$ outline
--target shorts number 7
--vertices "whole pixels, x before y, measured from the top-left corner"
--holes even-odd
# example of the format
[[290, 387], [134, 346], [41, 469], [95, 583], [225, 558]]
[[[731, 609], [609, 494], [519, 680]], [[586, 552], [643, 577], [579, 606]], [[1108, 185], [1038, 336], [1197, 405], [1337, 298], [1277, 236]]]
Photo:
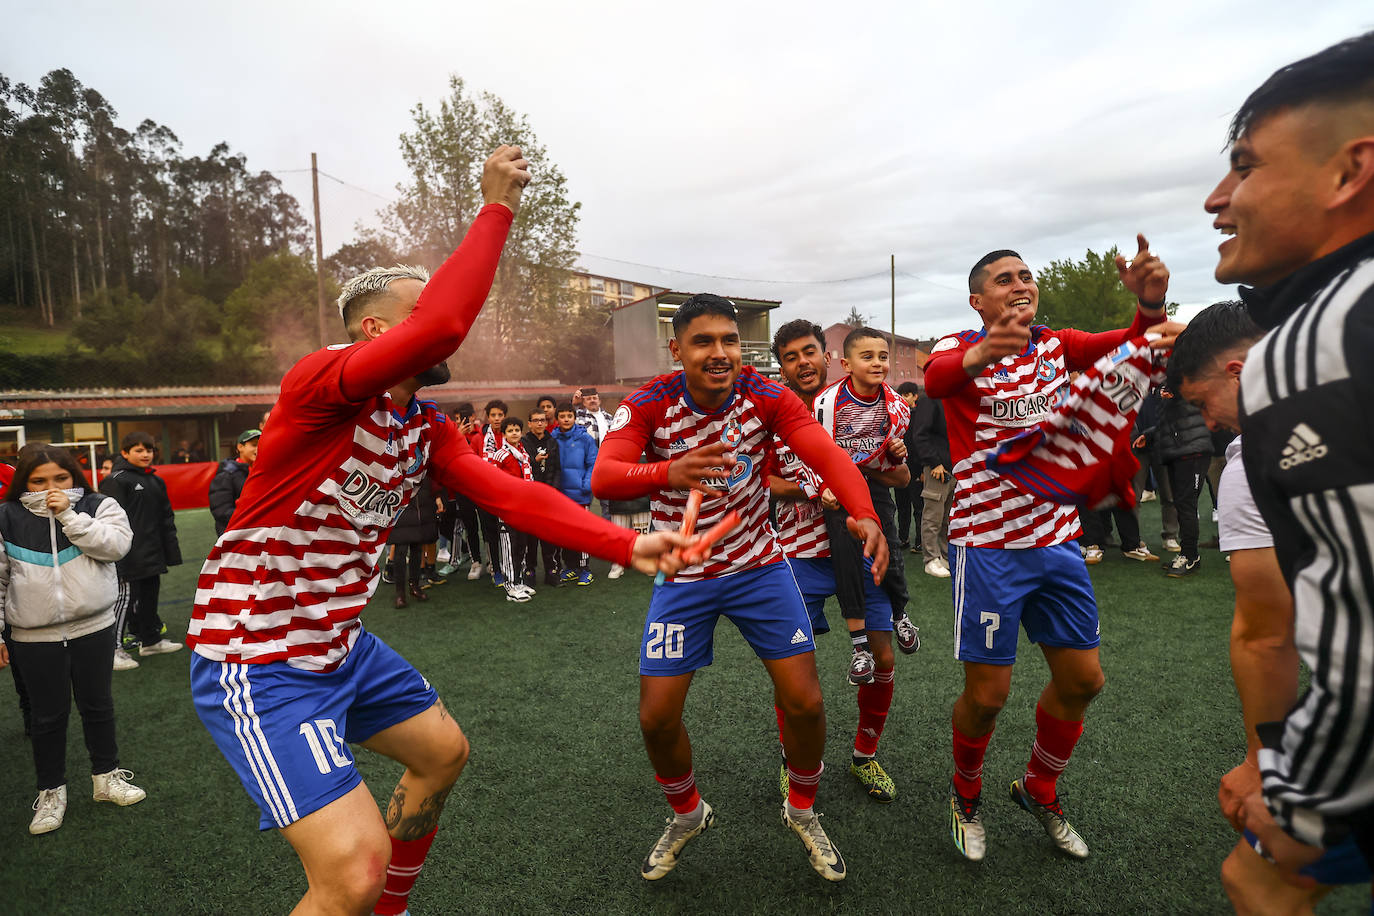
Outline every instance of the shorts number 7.
[[985, 637], [986, 647], [990, 650], [994, 648], [994, 635], [1000, 626], [1000, 615], [995, 612], [982, 612], [980, 615], [980, 623], [986, 625]]

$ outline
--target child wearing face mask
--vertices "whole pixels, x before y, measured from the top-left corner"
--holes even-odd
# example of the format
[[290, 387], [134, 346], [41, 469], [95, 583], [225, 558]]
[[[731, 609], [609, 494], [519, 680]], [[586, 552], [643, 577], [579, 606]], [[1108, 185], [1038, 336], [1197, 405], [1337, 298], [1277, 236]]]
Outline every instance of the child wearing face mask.
[[39, 793], [29, 831], [36, 836], [60, 828], [68, 805], [65, 766], [67, 720], [73, 695], [81, 717], [85, 742], [90, 753], [94, 800], [128, 806], [144, 799], [147, 793], [127, 781], [132, 774], [119, 767], [111, 686], [115, 628], [113, 606], [119, 592], [115, 564], [129, 549], [133, 537], [126, 513], [115, 500], [93, 492], [75, 459], [65, 449], [34, 443], [19, 451], [13, 482], [0, 501], [0, 623], [10, 625], [13, 656], [0, 646], [0, 661], [11, 661], [23, 677], [32, 705], [32, 745]]

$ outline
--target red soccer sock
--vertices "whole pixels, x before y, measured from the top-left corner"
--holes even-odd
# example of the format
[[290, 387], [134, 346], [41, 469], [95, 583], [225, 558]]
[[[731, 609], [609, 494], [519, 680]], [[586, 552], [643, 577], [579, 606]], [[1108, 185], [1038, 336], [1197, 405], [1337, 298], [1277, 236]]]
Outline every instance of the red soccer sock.
[[1035, 741], [1025, 775], [1024, 786], [1028, 794], [1040, 804], [1049, 804], [1057, 798], [1056, 780], [1066, 767], [1073, 750], [1083, 731], [1083, 723], [1062, 720], [1054, 717], [1037, 704], [1036, 713], [1037, 728]]
[[695, 811], [701, 799], [695, 783], [693, 770], [689, 770], [684, 776], [666, 779], [655, 774], [655, 778], [662, 788], [669, 804], [676, 814], [683, 815], [689, 814]]
[[784, 714], [780, 707], [775, 704], [775, 710], [777, 721], [778, 735], [780, 744], [784, 744]]
[[953, 781], [956, 791], [965, 798], [975, 798], [981, 793], [982, 775], [984, 758], [992, 733], [975, 738], [964, 735], [956, 725], [953, 729], [953, 755], [955, 767]]
[[873, 682], [859, 687], [857, 698], [859, 710], [859, 719], [854, 745], [855, 756], [872, 757], [875, 753], [887, 719], [894, 691], [894, 669], [876, 669]]
[[387, 870], [384, 890], [374, 909], [374, 913], [391, 916], [405, 912], [408, 906], [408, 897], [420, 872], [438, 828], [418, 839], [407, 841], [391, 838], [392, 854]]
[[824, 767], [823, 762], [814, 770], [807, 771], [799, 769], [789, 762], [787, 768], [789, 779], [789, 789], [787, 804], [796, 809], [804, 811], [812, 808], [818, 790], [819, 780]]

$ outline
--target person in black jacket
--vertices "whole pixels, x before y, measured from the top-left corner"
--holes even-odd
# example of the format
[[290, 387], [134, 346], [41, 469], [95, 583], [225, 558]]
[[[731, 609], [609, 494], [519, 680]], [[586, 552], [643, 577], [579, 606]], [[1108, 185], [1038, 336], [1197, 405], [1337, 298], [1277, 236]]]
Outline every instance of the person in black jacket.
[[408, 607], [407, 592], [418, 601], [427, 601], [430, 597], [423, 591], [422, 581], [424, 545], [436, 542], [439, 534], [438, 515], [443, 502], [435, 496], [430, 479], [425, 477], [411, 500], [399, 514], [388, 543], [393, 547], [392, 576], [396, 590], [395, 607], [400, 608]]
[[1211, 435], [1206, 422], [1198, 409], [1166, 389], [1161, 391], [1161, 404], [1158, 425], [1141, 433], [1145, 446], [1153, 448], [1160, 462], [1165, 466], [1172, 492], [1174, 508], [1178, 517], [1180, 552], [1166, 567], [1169, 577], [1179, 578], [1192, 574], [1200, 567], [1199, 540], [1198, 499], [1212, 455]]
[[925, 573], [940, 578], [951, 577], [948, 562], [948, 527], [955, 486], [944, 409], [940, 401], [929, 397], [923, 397], [918, 400], [911, 419], [916, 456], [922, 468], [923, 482], [922, 490], [923, 508], [921, 526], [921, 540]]
[[261, 430], [249, 429], [239, 435], [236, 441], [236, 457], [222, 461], [209, 487], [209, 507], [215, 522], [217, 537], [225, 533], [250, 469], [256, 459]]
[[[522, 439], [522, 444], [529, 457], [534, 481], [558, 488], [560, 468], [558, 444], [548, 430], [552, 418], [545, 410], [537, 409], [529, 413], [528, 430]], [[558, 587], [560, 583], [559, 549], [551, 543], [526, 535], [524, 565], [527, 585], [533, 588], [538, 557], [542, 551], [545, 570], [544, 584], [551, 587]]]
[[124, 646], [128, 635], [138, 644], [140, 656], [177, 652], [182, 644], [163, 638], [165, 628], [157, 612], [161, 577], [170, 567], [182, 564], [174, 514], [165, 485], [152, 468], [154, 441], [147, 432], [135, 431], [122, 437], [120, 457], [114, 461], [112, 473], [101, 481], [99, 491], [116, 500], [126, 512], [133, 532], [132, 546], [117, 566], [121, 594], [116, 605], [121, 648], [131, 648], [132, 644]]
[[[899, 545], [902, 549], [911, 548], [913, 552], [920, 553], [919, 539], [914, 549], [909, 538], [914, 506], [918, 504], [922, 469], [915, 453], [914, 436], [914, 427], [909, 425], [903, 439], [907, 452], [905, 460], [910, 474], [910, 483], [905, 487], [892, 487], [896, 510], [896, 520]], [[920, 397], [920, 388], [915, 382], [905, 381], [896, 387], [897, 393], [913, 412]], [[919, 515], [917, 521], [917, 533], [919, 538]]]

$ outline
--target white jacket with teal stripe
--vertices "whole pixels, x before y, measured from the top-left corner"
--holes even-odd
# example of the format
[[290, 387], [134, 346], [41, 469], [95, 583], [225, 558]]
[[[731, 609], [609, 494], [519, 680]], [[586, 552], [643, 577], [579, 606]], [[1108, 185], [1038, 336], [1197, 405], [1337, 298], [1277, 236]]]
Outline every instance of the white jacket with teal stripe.
[[127, 553], [133, 536], [125, 510], [113, 499], [81, 490], [67, 491], [73, 503], [55, 518], [45, 505], [29, 508], [19, 501], [0, 501], [0, 622], [12, 627], [11, 639], [26, 642], [52, 642], [79, 638], [112, 625], [118, 590], [115, 562]]

